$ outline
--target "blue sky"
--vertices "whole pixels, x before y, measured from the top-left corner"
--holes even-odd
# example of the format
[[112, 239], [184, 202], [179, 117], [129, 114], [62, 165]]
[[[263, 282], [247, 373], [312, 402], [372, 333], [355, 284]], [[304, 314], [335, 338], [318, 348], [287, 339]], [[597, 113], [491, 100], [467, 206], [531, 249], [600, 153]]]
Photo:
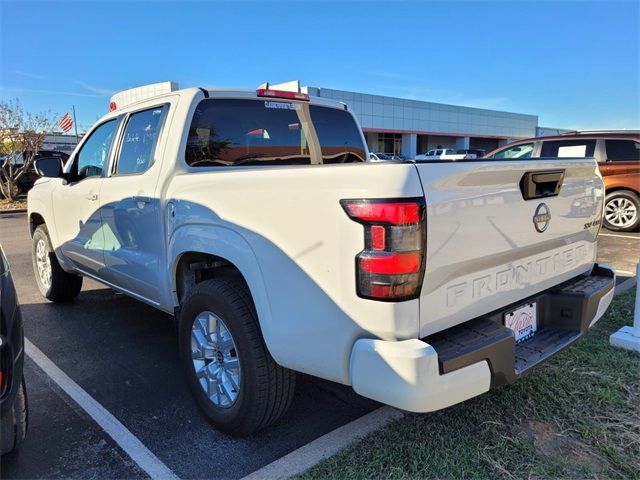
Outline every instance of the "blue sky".
[[107, 111], [110, 92], [148, 83], [173, 79], [183, 86], [220, 86], [253, 88], [263, 81], [277, 82], [300, 78], [302, 84], [539, 115], [542, 126], [575, 128], [640, 128], [640, 2], [528, 1], [496, 2], [337, 2], [151, 2], [12, 2], [0, 0], [0, 99], [19, 99], [27, 111], [49, 110], [62, 114], [75, 104], [80, 126], [86, 128]]

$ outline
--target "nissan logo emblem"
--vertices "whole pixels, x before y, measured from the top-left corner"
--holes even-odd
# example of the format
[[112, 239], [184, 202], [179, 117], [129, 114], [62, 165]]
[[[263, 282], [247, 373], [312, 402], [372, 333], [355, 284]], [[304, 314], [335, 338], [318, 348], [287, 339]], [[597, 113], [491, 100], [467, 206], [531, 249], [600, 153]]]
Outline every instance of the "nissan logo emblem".
[[544, 232], [548, 228], [551, 218], [550, 210], [548, 206], [544, 203], [540, 203], [537, 207], [534, 214], [533, 218], [533, 222], [536, 230], [540, 233]]

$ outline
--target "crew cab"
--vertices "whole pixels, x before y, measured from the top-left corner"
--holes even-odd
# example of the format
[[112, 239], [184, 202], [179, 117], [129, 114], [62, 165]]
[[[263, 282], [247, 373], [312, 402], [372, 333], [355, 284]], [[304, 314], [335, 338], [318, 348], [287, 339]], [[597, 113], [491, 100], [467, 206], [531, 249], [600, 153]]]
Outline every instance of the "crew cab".
[[519, 378], [540, 362], [578, 339], [603, 315], [613, 297], [614, 270], [596, 263], [596, 241], [602, 217], [603, 183], [593, 158], [441, 162], [369, 162], [365, 139], [351, 110], [345, 104], [308, 96], [300, 84], [263, 85], [255, 91], [181, 89], [169, 82], [122, 92], [111, 98], [111, 110], [87, 133], [64, 166], [52, 160], [36, 163], [42, 175], [27, 197], [35, 277], [41, 293], [52, 302], [71, 301], [80, 291], [85, 276], [175, 316], [178, 326], [178, 343], [186, 380], [200, 408], [218, 429], [244, 435], [274, 422], [287, 410], [293, 395], [296, 371], [352, 386], [361, 395], [412, 412], [429, 412], [457, 404]]

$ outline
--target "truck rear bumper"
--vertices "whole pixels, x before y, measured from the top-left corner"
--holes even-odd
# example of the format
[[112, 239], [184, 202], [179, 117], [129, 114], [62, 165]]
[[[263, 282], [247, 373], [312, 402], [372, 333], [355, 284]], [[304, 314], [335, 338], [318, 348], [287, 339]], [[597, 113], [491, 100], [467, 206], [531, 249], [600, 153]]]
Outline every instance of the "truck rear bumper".
[[[615, 286], [615, 274], [611, 268], [596, 265], [590, 275], [583, 275], [496, 312], [472, 320], [425, 338], [400, 341], [387, 341], [371, 339], [360, 339], [355, 342], [351, 357], [350, 369], [352, 386], [357, 393], [392, 406], [414, 412], [426, 412], [438, 410], [461, 402], [486, 392], [493, 387], [513, 382], [532, 368], [577, 340], [602, 317], [612, 300]], [[512, 331], [503, 325], [503, 314], [523, 304], [536, 302], [538, 329], [533, 337], [517, 345]]]

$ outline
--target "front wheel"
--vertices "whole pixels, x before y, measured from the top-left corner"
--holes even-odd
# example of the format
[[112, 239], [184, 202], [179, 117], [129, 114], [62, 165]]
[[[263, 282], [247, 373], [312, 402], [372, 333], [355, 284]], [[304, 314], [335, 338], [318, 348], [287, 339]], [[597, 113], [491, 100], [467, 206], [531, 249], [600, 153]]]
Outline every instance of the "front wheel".
[[611, 193], [607, 195], [605, 201], [604, 226], [608, 229], [614, 231], [628, 232], [636, 230], [640, 224], [640, 199], [636, 193], [630, 191], [620, 190]]
[[236, 435], [247, 435], [276, 421], [286, 412], [292, 400], [295, 384], [295, 373], [276, 364], [266, 348], [259, 329], [256, 312], [249, 292], [243, 282], [234, 278], [218, 278], [200, 282], [190, 291], [182, 306], [179, 322], [179, 343], [181, 358], [191, 391], [204, 414], [217, 429]]
[[48, 233], [47, 227], [44, 224], [37, 227], [33, 234], [32, 245], [32, 263], [37, 285], [40, 292], [44, 297], [53, 302], [67, 302], [73, 300], [80, 292], [82, 285], [82, 277], [71, 273], [65, 272], [60, 265], [52, 246]]

